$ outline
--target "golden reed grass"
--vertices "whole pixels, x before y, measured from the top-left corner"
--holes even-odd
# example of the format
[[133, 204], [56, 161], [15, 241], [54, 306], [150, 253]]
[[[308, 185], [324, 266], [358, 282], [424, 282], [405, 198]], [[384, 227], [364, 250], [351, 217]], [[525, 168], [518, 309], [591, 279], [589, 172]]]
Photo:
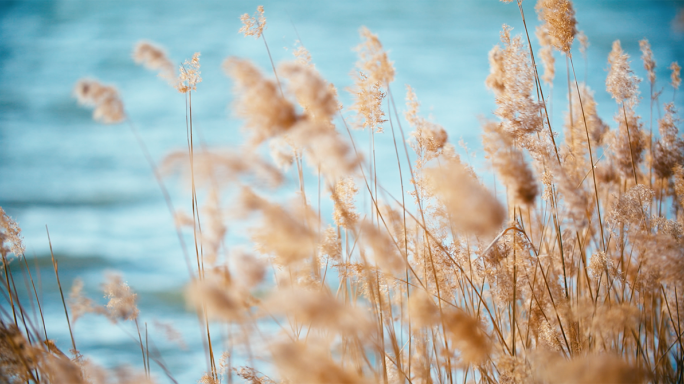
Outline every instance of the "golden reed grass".
[[[536, 30], [542, 66], [537, 65], [526, 26], [522, 37], [503, 25], [500, 44], [490, 51], [491, 72], [484, 84], [494, 93], [496, 120], [482, 122], [485, 157], [507, 190], [501, 202], [453, 147], [444, 128], [420, 115], [417, 94], [408, 86], [403, 121], [391, 87], [396, 71], [377, 35], [363, 27], [351, 89], [352, 105], [345, 109], [338, 102], [336, 88], [321, 76], [301, 43], [292, 61], [272, 65], [273, 74], [265, 73], [247, 59], [227, 58], [222, 67], [234, 83], [234, 115], [243, 121], [248, 144], [239, 151], [194, 146], [192, 96], [201, 80], [198, 52], [177, 71], [163, 49], [147, 41], [135, 46], [132, 59], [154, 72], [187, 97], [188, 149], [170, 153], [157, 167], [127, 116], [116, 88], [91, 79], [80, 80], [73, 91], [79, 103], [94, 108], [93, 118], [104, 123], [128, 122], [148, 158], [176, 224], [190, 279], [186, 292], [188, 307], [198, 315], [208, 367], [200, 382], [299, 383], [681, 383], [684, 372], [684, 285], [684, 144], [674, 103], [663, 103], [654, 91], [656, 62], [647, 39], [639, 42], [650, 87], [651, 108], [664, 108], [657, 135], [646, 131], [637, 110], [640, 81], [618, 39], [609, 54], [606, 89], [617, 102], [614, 128], [598, 116], [592, 88], [576, 79], [571, 48], [576, 39], [584, 56], [590, 43], [577, 28], [573, 6], [570, 0], [539, 0], [536, 7], [541, 24]], [[69, 299], [70, 326], [88, 312], [133, 325], [142, 356], [143, 372], [102, 370], [78, 352], [73, 335], [70, 356], [56, 348], [43, 327], [26, 312], [26, 298], [20, 298], [8, 263], [21, 263], [24, 251], [19, 226], [0, 208], [0, 238], [6, 302], [0, 318], [0, 381], [10, 383], [152, 383], [160, 373], [175, 381], [159, 355], [149, 351], [147, 328], [138, 324], [137, 296], [119, 275], [111, 275], [103, 286], [106, 305], [84, 296], [82, 281], [74, 282]], [[378, 178], [374, 141], [391, 131], [400, 177], [410, 177], [409, 193], [385, 190]], [[567, 58], [568, 107], [563, 128], [551, 124], [544, 96], [552, 87], [556, 71], [554, 49]], [[168, 198], [162, 175], [181, 172], [192, 191], [191, 212], [176, 210]], [[234, 247], [224, 241], [230, 223], [251, 222], [252, 249]], [[266, 41], [264, 8], [260, 6], [254, 16], [243, 15], [241, 33]], [[272, 200], [292, 166], [300, 185], [298, 194], [286, 202]], [[349, 129], [369, 130], [371, 149], [362, 155]], [[304, 185], [304, 162], [318, 179], [318, 196], [307, 195]], [[332, 219], [321, 218], [320, 199], [327, 193], [334, 204]], [[674, 95], [681, 82], [679, 64], [672, 62], [670, 83]], [[216, 324], [229, 326], [233, 336], [211, 334]], [[169, 339], [178, 340], [178, 332], [164, 324]], [[181, 231], [191, 234], [194, 242], [187, 248]], [[271, 159], [257, 149], [269, 145]], [[356, 205], [363, 196], [371, 208]], [[522, 0], [516, 1], [524, 22]]]

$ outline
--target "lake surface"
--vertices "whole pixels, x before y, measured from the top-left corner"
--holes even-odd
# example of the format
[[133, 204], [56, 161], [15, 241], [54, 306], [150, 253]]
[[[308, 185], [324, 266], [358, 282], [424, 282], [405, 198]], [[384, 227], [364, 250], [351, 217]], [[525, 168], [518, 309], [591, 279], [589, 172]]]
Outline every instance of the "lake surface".
[[[119, 271], [140, 296], [141, 323], [146, 323], [174, 377], [181, 383], [195, 382], [206, 368], [196, 315], [185, 308], [182, 291], [188, 277], [172, 221], [146, 160], [126, 125], [103, 126], [91, 120], [91, 111], [78, 107], [71, 94], [74, 83], [81, 77], [94, 77], [118, 87], [129, 115], [138, 127], [156, 162], [171, 150], [186, 148], [185, 98], [131, 59], [132, 47], [143, 38], [164, 45], [173, 61], [179, 63], [200, 51], [203, 78], [192, 98], [195, 126], [209, 146], [238, 147], [244, 140], [239, 123], [229, 111], [231, 83], [219, 66], [228, 55], [251, 59], [268, 73], [270, 66], [263, 42], [238, 35], [240, 14], [253, 12], [258, 3], [231, 0], [187, 2], [176, 1], [71, 0], [1, 1], [0, 9], [0, 204], [23, 228], [29, 264], [37, 263], [48, 334], [65, 351], [71, 346], [51, 266], [45, 226], [49, 228], [63, 284], [68, 290], [76, 276], [82, 278], [91, 297], [96, 297], [106, 270]], [[502, 23], [512, 25], [514, 34], [524, 33], [517, 6], [492, 0], [435, 1], [265, 1], [268, 41], [275, 61], [290, 60], [296, 39], [308, 48], [320, 73], [339, 88], [342, 104], [349, 105], [350, 72], [354, 66], [359, 27], [365, 25], [380, 37], [398, 71], [392, 90], [396, 101], [403, 103], [406, 83], [412, 86], [422, 104], [422, 112], [444, 126], [455, 145], [461, 138], [475, 155], [473, 165], [486, 171], [481, 150], [479, 116], [490, 116], [495, 107], [493, 94], [483, 86], [489, 72], [488, 51], [498, 42]], [[600, 116], [613, 127], [617, 107], [605, 90], [607, 56], [613, 41], [620, 38], [638, 76], [645, 78], [637, 41], [648, 38], [658, 63], [658, 88], [664, 87], [663, 99], [672, 99], [667, 67], [674, 60], [684, 65], [684, 33], [673, 26], [673, 20], [684, 5], [681, 1], [581, 1], [574, 1], [579, 25], [590, 40], [587, 68], [575, 46], [577, 74], [595, 90]], [[142, 369], [131, 325], [115, 326], [101, 318], [86, 316], [75, 324], [76, 345], [89, 358], [108, 367], [126, 364]], [[387, 189], [399, 191], [391, 136], [377, 137], [378, 170]], [[555, 130], [560, 131], [567, 94], [565, 59], [556, 53], [557, 73], [553, 96]], [[190, 212], [189, 190], [176, 179], [168, 179], [167, 183], [177, 208]], [[187, 351], [165, 340], [158, 322], [171, 323], [184, 335]], [[244, 225], [230, 224], [226, 242], [228, 248], [246, 242]], [[532, 1], [523, 2], [529, 27], [538, 25]], [[313, 173], [305, 174], [307, 193], [316, 197], [317, 185]], [[296, 178], [293, 173], [280, 197], [295, 196]], [[322, 199], [324, 217], [330, 217], [331, 205], [326, 193]], [[648, 102], [638, 108], [648, 128]], [[367, 148], [367, 136], [359, 132], [357, 139], [361, 148]], [[161, 372], [153, 365], [154, 374], [164, 382]], [[675, 103], [681, 108], [683, 98], [679, 92]], [[642, 94], [648, 98], [647, 84], [642, 83]]]

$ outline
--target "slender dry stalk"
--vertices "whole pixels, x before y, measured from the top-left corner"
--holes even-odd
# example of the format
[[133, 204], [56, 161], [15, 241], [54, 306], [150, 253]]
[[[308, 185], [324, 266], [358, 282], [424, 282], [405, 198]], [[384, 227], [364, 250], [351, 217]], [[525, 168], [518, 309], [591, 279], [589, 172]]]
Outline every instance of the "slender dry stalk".
[[49, 245], [50, 249], [51, 259], [53, 266], [61, 297], [70, 335], [72, 344], [72, 352], [75, 356], [79, 353], [76, 347], [68, 312], [62, 289], [58, 271], [58, 264], [56, 260], [55, 260], [49, 233], [49, 230], [46, 224], [46, 231]]

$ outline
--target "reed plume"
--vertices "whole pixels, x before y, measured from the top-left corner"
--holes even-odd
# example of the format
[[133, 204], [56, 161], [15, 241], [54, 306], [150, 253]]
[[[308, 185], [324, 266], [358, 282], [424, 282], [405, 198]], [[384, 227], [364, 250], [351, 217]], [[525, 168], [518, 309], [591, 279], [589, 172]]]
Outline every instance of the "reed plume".
[[671, 84], [674, 89], [678, 89], [681, 83], [681, 79], [680, 75], [681, 69], [677, 62], [673, 62], [670, 66], [669, 68], [672, 72], [671, 73]]
[[239, 17], [243, 25], [238, 32], [244, 34], [244, 36], [253, 36], [257, 39], [262, 35], [264, 30], [266, 26], [266, 20], [264, 16], [264, 7], [260, 5], [257, 9], [254, 15], [251, 17], [246, 13]]
[[265, 78], [257, 68], [248, 61], [235, 58], [230, 58], [224, 62], [223, 67], [226, 74], [232, 78], [235, 83], [234, 91], [237, 96], [234, 107], [236, 115], [241, 118], [245, 119], [245, 128], [251, 136], [251, 142], [257, 144], [288, 130], [294, 125], [297, 120], [296, 112], [293, 105], [279, 93], [277, 84], [273, 81]]
[[94, 79], [82, 79], [77, 82], [74, 88], [73, 92], [79, 104], [85, 106], [94, 108], [93, 115], [94, 120], [107, 124], [113, 124], [121, 122], [126, 118], [123, 104], [120, 99], [118, 92], [113, 86], [105, 85]]
[[[192, 195], [191, 206], [175, 210], [165, 192], [184, 249], [184, 231], [192, 231], [196, 261], [188, 264], [190, 278], [185, 285], [185, 301], [199, 321], [207, 366], [199, 382], [214, 384], [240, 379], [253, 383], [472, 383], [679, 382], [684, 371], [681, 335], [684, 280], [684, 149], [675, 102], [661, 104], [655, 91], [649, 102], [665, 111], [658, 121], [659, 138], [649, 137], [638, 114], [639, 82], [618, 39], [612, 45], [605, 88], [620, 106], [612, 128], [601, 114], [590, 85], [578, 81], [570, 91], [561, 135], [542, 95], [542, 81], [552, 87], [555, 74], [553, 48], [567, 55], [573, 71], [571, 48], [576, 37], [585, 60], [589, 41], [577, 28], [574, 7], [570, 0], [539, 0], [536, 7], [541, 23], [536, 29], [544, 75], [539, 77], [529, 39], [511, 35], [512, 28], [504, 24], [498, 44], [489, 52], [490, 72], [484, 84], [495, 96], [494, 122], [482, 118], [483, 161], [477, 161], [464, 143], [460, 156], [448, 127], [422, 115], [416, 91], [408, 85], [404, 109], [395, 107], [390, 85], [398, 74], [378, 36], [361, 27], [357, 62], [351, 76], [351, 105], [345, 108], [339, 102], [336, 87], [318, 71], [308, 50], [299, 42], [290, 61], [272, 63], [273, 75], [267, 75], [246, 58], [228, 58], [222, 66], [233, 84], [235, 116], [242, 120], [247, 146], [220, 149], [207, 142], [201, 148], [170, 152], [158, 167], [145, 151], [164, 192], [162, 177], [180, 176]], [[88, 298], [82, 280], [74, 280], [65, 313], [69, 325], [88, 321], [87, 313], [104, 316], [123, 328], [135, 325], [144, 374], [128, 370], [106, 371], [80, 354], [72, 334], [72, 356], [66, 356], [48, 336], [37, 290], [16, 290], [19, 262], [30, 275], [19, 225], [0, 207], [0, 239], [6, 303], [0, 312], [0, 383], [152, 383], [161, 372], [174, 380], [142, 325], [146, 315], [137, 295], [119, 274], [106, 275], [100, 300]], [[178, 78], [162, 48], [143, 41], [133, 51], [135, 61], [158, 73], [189, 98], [201, 80], [199, 54], [182, 64]], [[127, 119], [117, 89], [94, 80], [80, 80], [73, 91], [80, 104], [93, 107], [95, 120], [112, 123]], [[263, 6], [253, 16], [243, 15], [240, 33], [262, 39], [269, 55]], [[639, 42], [651, 89], [656, 81], [656, 61], [647, 39]], [[388, 142], [394, 145], [398, 178], [394, 185], [381, 153]], [[41, 310], [42, 331], [27, 309], [26, 292]], [[680, 86], [679, 66], [671, 64], [674, 91]], [[171, 327], [159, 326], [172, 342], [181, 343]], [[368, 143], [349, 128], [368, 129]], [[393, 139], [376, 135], [391, 127]], [[60, 292], [58, 262], [52, 263]], [[522, 0], [517, 0], [526, 29]], [[403, 191], [407, 179], [413, 190]]]
[[648, 40], [644, 39], [639, 42], [640, 49], [642, 53], [642, 60], [644, 63], [644, 67], [648, 74], [648, 79], [651, 84], [655, 83], [656, 77], [655, 71], [656, 65], [650, 45]]
[[553, 45], [548, 30], [548, 25], [537, 26], [535, 34], [541, 46], [540, 55], [545, 73], [542, 75], [542, 79], [547, 85], [552, 85], [555, 75], [555, 59], [553, 56]]
[[639, 78], [633, 74], [629, 64], [629, 56], [623, 51], [619, 40], [615, 40], [613, 44], [608, 60], [610, 67], [608, 75], [606, 79], [606, 86], [608, 91], [618, 104], [623, 102], [634, 103], [639, 93], [638, 88]]
[[540, 20], [543, 20], [552, 44], [556, 49], [564, 53], [569, 53], [575, 36], [577, 34], [575, 12], [571, 1], [567, 0], [539, 0], [535, 7], [539, 15]]
[[174, 64], [169, 60], [163, 49], [151, 42], [145, 41], [141, 41], [136, 44], [132, 56], [135, 62], [143, 65], [148, 69], [158, 72], [160, 77], [173, 84], [175, 80]]
[[2, 255], [3, 263], [5, 263], [9, 255], [13, 253], [15, 257], [22, 257], [25, 251], [25, 247], [23, 242], [23, 238], [21, 234], [21, 229], [17, 222], [14, 220], [0, 207], [0, 254]]

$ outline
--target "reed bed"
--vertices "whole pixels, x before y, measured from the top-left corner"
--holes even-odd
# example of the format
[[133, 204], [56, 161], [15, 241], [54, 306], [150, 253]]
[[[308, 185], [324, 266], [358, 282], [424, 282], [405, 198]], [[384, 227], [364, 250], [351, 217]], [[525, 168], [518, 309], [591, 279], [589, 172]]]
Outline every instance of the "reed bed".
[[[681, 82], [679, 64], [670, 64], [671, 78], [657, 83], [655, 58], [646, 39], [640, 42], [651, 110], [663, 111], [655, 133], [636, 112], [640, 82], [618, 40], [613, 43], [605, 86], [616, 102], [613, 127], [598, 115], [591, 87], [576, 79], [572, 44], [587, 52], [588, 38], [577, 30], [574, 8], [569, 0], [539, 0], [535, 8], [541, 25], [529, 32], [521, 1], [500, 6], [518, 6], [525, 28], [519, 36], [504, 24], [500, 41], [489, 53], [491, 72], [485, 82], [496, 102], [495, 119], [481, 121], [485, 158], [506, 192], [500, 200], [467, 161], [458, 155], [443, 127], [422, 115], [414, 89], [394, 87], [395, 68], [377, 35], [361, 27], [357, 62], [353, 72], [352, 105], [341, 106], [335, 86], [321, 77], [305, 47], [300, 44], [292, 59], [263, 70], [244, 58], [227, 58], [222, 67], [233, 84], [233, 114], [244, 123], [245, 145], [230, 152], [197, 142], [192, 113], [192, 96], [202, 81], [199, 52], [177, 69], [162, 48], [148, 41], [135, 45], [132, 58], [186, 97], [187, 148], [157, 162], [149, 154], [115, 87], [90, 78], [79, 81], [73, 92], [80, 104], [93, 109], [93, 118], [102, 123], [127, 125], [146, 156], [175, 224], [188, 272], [186, 300], [202, 331], [207, 367], [200, 383], [683, 383], [684, 367], [682, 328], [684, 324], [684, 220], [679, 213], [684, 202], [684, 142], [678, 130], [680, 122], [673, 100]], [[176, 380], [160, 355], [150, 348], [146, 325], [138, 323], [137, 296], [120, 275], [109, 275], [102, 286], [106, 304], [84, 295], [82, 282], [59, 288], [69, 328], [85, 313], [95, 313], [128, 327], [142, 354], [140, 368], [107, 371], [82, 356], [72, 335], [72, 350], [64, 353], [49, 339], [17, 223], [0, 209], [4, 299], [0, 321], [0, 381], [10, 383], [147, 383]], [[570, 91], [563, 127], [552, 125], [547, 104], [559, 56], [565, 59]], [[263, 6], [253, 15], [243, 14], [241, 34], [261, 40], [270, 57]], [[169, 175], [181, 174], [191, 192], [184, 210], [175, 208], [166, 187]], [[378, 176], [379, 158], [395, 161], [402, 190], [387, 190]], [[239, 249], [224, 241], [228, 226], [250, 225], [251, 247]], [[20, 297], [15, 284], [21, 268], [33, 297]], [[376, 154], [375, 141], [391, 136], [394, 153]], [[284, 181], [293, 174], [299, 189], [283, 202]], [[366, 131], [370, 148], [361, 150], [350, 130]], [[322, 217], [321, 200], [329, 197], [335, 206], [332, 217]], [[304, 177], [316, 177], [318, 194], [307, 193]], [[40, 310], [40, 320], [26, 310], [35, 302]], [[534, 36], [543, 48], [536, 53], [530, 46]], [[54, 272], [59, 283], [58, 260], [53, 257]]]

